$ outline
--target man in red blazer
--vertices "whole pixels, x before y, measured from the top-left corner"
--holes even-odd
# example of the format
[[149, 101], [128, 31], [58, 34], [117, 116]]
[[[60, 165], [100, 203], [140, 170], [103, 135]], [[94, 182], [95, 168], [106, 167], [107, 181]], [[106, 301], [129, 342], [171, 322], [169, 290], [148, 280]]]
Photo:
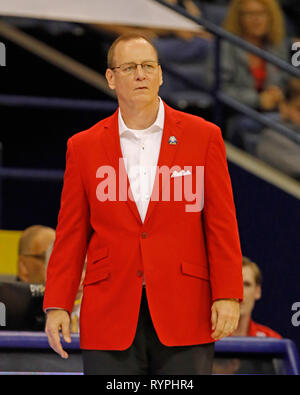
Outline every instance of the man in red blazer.
[[128, 35], [119, 37], [109, 50], [106, 77], [110, 88], [116, 91], [119, 107], [115, 113], [87, 130], [76, 134], [68, 140], [65, 175], [55, 241], [47, 272], [44, 308], [47, 313], [46, 331], [51, 347], [64, 358], [68, 357], [60, 342], [59, 330], [66, 341], [70, 341], [70, 317], [87, 252], [87, 264], [80, 318], [80, 344], [83, 351], [84, 373], [89, 374], [206, 374], [211, 372], [215, 341], [231, 334], [237, 327], [239, 316], [239, 301], [243, 299], [242, 258], [230, 178], [227, 166], [225, 148], [220, 129], [201, 118], [172, 109], [159, 98], [158, 92], [163, 80], [156, 49], [144, 36]]

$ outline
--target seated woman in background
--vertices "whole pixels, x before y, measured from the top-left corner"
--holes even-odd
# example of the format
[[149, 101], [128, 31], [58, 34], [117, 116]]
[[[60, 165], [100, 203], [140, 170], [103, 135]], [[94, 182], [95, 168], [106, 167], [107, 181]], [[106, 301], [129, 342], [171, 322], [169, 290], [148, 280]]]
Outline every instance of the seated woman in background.
[[[222, 87], [224, 91], [237, 100], [254, 108], [265, 111], [277, 110], [279, 104], [283, 97], [284, 89], [287, 79], [287, 75], [276, 67], [253, 54], [249, 53], [234, 45], [226, 41], [222, 46]], [[281, 58], [287, 61], [288, 53], [288, 49], [284, 44], [285, 32], [283, 14], [276, 0], [233, 0], [230, 4], [227, 16], [224, 23], [224, 28], [228, 31], [240, 37], [248, 42]]]
[[[222, 90], [237, 101], [261, 112], [265, 112], [270, 118], [274, 118], [274, 113], [278, 111], [279, 105], [284, 97], [285, 89], [288, 79], [288, 75], [277, 67], [227, 41], [222, 41], [221, 76]], [[232, 0], [224, 24], [224, 28], [231, 33], [236, 35], [248, 42], [275, 55], [283, 60], [287, 60], [289, 51], [285, 42], [285, 28], [283, 14], [276, 0]], [[263, 127], [262, 123], [243, 115], [237, 115], [229, 119], [226, 130], [226, 137], [234, 144], [253, 154], [257, 143], [259, 134]]]

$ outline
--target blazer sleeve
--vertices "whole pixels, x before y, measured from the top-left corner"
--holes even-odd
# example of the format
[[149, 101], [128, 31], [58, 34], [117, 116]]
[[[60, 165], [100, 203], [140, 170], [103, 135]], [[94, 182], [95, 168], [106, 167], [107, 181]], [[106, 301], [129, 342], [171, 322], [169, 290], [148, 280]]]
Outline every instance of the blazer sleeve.
[[56, 236], [51, 256], [48, 264], [43, 309], [45, 310], [52, 307], [61, 308], [66, 310], [71, 314], [78, 289], [84, 264], [87, 247], [91, 231], [89, 216], [89, 203], [80, 173], [80, 168], [76, 160], [72, 139], [71, 137], [67, 142], [66, 165], [63, 186], [61, 197], [61, 202], [56, 231]]
[[237, 298], [242, 300], [243, 296], [242, 263], [242, 256], [237, 222], [231, 182], [227, 166], [225, 146], [220, 129], [216, 126], [211, 124], [211, 135], [206, 156], [204, 172], [204, 200], [203, 219], [210, 274], [210, 278], [213, 300], [227, 298]]

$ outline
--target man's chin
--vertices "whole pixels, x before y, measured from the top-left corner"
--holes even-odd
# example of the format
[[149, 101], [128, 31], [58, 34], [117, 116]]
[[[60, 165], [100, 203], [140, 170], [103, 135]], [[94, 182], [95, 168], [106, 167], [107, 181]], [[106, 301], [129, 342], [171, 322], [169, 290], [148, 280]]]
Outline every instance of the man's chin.
[[147, 90], [139, 92], [135, 91], [134, 91], [124, 100], [122, 100], [122, 102], [129, 103], [132, 105], [142, 105], [154, 103], [158, 103], [157, 102], [158, 95], [154, 96], [153, 93], [148, 90]]
[[132, 97], [132, 103], [134, 103], [138, 105], [141, 104], [148, 104], [155, 103], [155, 99], [152, 94], [151, 96], [149, 93], [149, 92], [142, 92], [138, 93], [135, 93]]
[[134, 96], [135, 98], [139, 97], [143, 97], [143, 98], [147, 97], [151, 97], [151, 94], [149, 90], [147, 89], [143, 89], [139, 90], [134, 90]]

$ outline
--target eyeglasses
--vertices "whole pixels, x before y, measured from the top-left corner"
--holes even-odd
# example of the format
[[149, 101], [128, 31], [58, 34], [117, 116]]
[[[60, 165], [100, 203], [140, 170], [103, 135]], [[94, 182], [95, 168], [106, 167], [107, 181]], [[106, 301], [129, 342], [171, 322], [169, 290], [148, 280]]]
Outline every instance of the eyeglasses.
[[120, 69], [121, 73], [125, 74], [123, 75], [128, 75], [132, 74], [136, 72], [138, 66], [141, 66], [144, 73], [149, 74], [153, 74], [157, 69], [160, 64], [160, 63], [153, 61], [148, 61], [140, 64], [137, 64], [133, 62], [131, 63], [125, 63], [121, 65], [116, 67], [112, 67], [111, 70]]

